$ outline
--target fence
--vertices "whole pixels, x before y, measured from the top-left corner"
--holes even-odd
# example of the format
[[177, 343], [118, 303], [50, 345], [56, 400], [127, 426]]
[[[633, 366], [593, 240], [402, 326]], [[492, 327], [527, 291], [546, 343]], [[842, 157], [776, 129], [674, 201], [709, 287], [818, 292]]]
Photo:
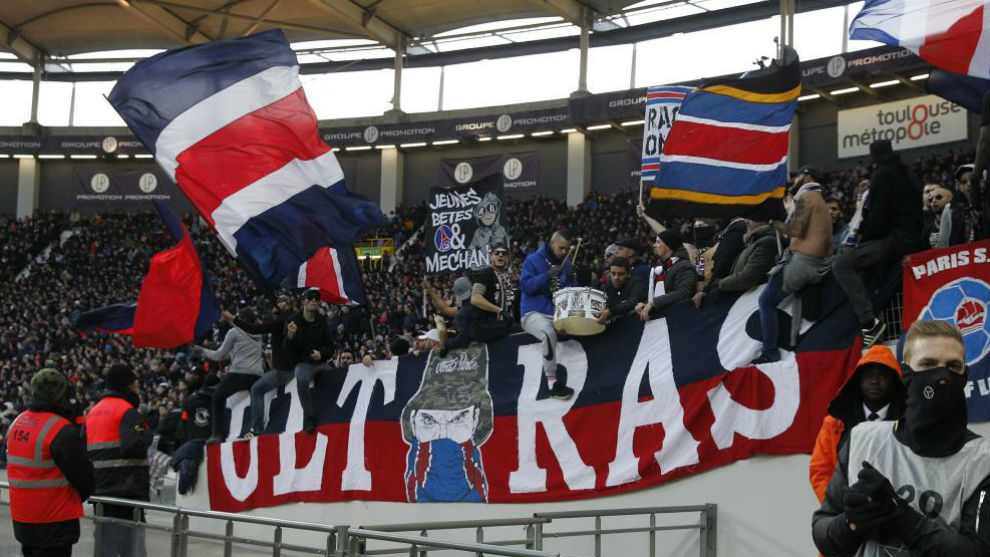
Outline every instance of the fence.
[[[650, 557], [656, 557], [657, 532], [675, 530], [698, 530], [700, 535], [700, 557], [716, 557], [717, 506], [713, 504], [676, 507], [658, 507], [536, 513], [532, 517], [460, 521], [379, 525], [351, 528], [347, 525], [328, 525], [221, 512], [189, 509], [152, 503], [107, 497], [91, 497], [88, 502], [95, 505], [94, 515], [86, 516], [97, 524], [108, 523], [136, 526], [133, 530], [136, 537], [142, 529], [166, 532], [170, 537], [170, 557], [188, 557], [188, 543], [191, 538], [223, 542], [223, 557], [232, 557], [234, 544], [270, 548], [272, 557], [281, 557], [282, 551], [293, 551], [328, 557], [360, 557], [393, 554], [406, 554], [412, 557], [426, 557], [429, 551], [446, 550], [509, 557], [560, 557], [559, 553], [544, 551], [545, 538], [590, 537], [594, 540], [594, 557], [602, 557], [602, 537], [609, 535], [648, 533]], [[602, 517], [641, 516], [649, 518], [649, 526], [614, 528], [603, 528]], [[286, 543], [284, 538], [286, 531], [301, 531], [315, 533], [324, 538], [326, 542], [320, 546]], [[272, 531], [271, 540], [235, 535], [235, 524], [251, 524], [269, 527]], [[558, 520], [593, 518], [594, 528], [579, 530], [548, 530], [547, 526]], [[697, 523], [657, 526], [657, 515], [695, 513], [701, 517]], [[476, 542], [444, 540], [429, 536], [430, 532], [474, 529]], [[504, 539], [486, 539], [485, 529], [522, 526], [526, 536]], [[189, 518], [197, 518], [224, 522], [224, 534], [218, 534], [190, 528]], [[105, 516], [106, 504], [133, 508], [133, 521]], [[172, 516], [168, 525], [139, 522], [145, 512], [163, 513]], [[9, 505], [9, 484], [0, 481], [0, 505]], [[369, 540], [389, 543], [390, 547], [371, 550], [367, 548]], [[96, 557], [100, 557], [100, 541], [96, 538]], [[402, 534], [417, 531], [419, 535]]]

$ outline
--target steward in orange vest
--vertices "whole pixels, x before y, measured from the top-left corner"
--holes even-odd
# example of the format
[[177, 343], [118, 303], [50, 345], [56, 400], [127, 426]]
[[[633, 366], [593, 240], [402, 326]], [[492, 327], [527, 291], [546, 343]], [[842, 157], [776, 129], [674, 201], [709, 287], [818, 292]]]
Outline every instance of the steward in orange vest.
[[8, 432], [8, 478], [10, 486], [10, 504], [15, 538], [21, 543], [23, 555], [69, 556], [80, 535], [79, 519], [83, 514], [82, 502], [92, 494], [94, 487], [93, 468], [87, 457], [84, 443], [75, 425], [76, 413], [68, 403], [69, 381], [57, 370], [46, 368], [36, 373], [31, 380], [32, 400], [28, 410], [20, 414], [13, 422]]
[[137, 377], [126, 364], [114, 364], [106, 375], [107, 393], [87, 412], [84, 430], [87, 451], [94, 467], [96, 482], [95, 494], [144, 501], [149, 500], [150, 483], [149, 464], [147, 452], [154, 435], [147, 427], [137, 408], [141, 402], [137, 393]]

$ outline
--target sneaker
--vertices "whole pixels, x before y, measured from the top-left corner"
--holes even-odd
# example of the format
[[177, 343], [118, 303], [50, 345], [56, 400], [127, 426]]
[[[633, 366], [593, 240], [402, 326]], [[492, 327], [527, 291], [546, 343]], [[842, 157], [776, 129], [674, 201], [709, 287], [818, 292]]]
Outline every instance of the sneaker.
[[206, 443], [207, 445], [211, 445], [218, 444], [224, 442], [224, 438], [220, 436], [214, 435], [207, 439]]
[[763, 364], [774, 363], [780, 361], [780, 357], [779, 353], [775, 354], [769, 354], [763, 353], [752, 361], [750, 365], [759, 365]]
[[886, 324], [875, 317], [873, 324], [868, 327], [863, 327], [862, 332], [863, 344], [862, 348], [865, 349], [872, 347], [882, 336], [886, 329]]
[[253, 429], [250, 429], [250, 430], [239, 438], [239, 439], [243, 440], [247, 440], [251, 439], [260, 435], [261, 433]]
[[563, 381], [557, 380], [549, 392], [550, 397], [563, 400], [568, 400], [573, 396], [574, 390], [566, 385]]
[[316, 425], [315, 420], [311, 417], [304, 417], [303, 422], [303, 431], [310, 434], [314, 433], [316, 429]]

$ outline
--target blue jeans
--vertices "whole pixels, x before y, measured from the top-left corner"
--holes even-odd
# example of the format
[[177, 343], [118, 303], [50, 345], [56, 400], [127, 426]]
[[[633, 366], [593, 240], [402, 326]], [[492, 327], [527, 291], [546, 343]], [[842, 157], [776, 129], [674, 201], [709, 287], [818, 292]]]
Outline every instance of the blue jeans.
[[762, 340], [763, 344], [762, 355], [779, 358], [780, 354], [778, 349], [779, 323], [777, 311], [777, 306], [788, 294], [783, 287], [783, 274], [782, 270], [771, 277], [759, 298], [759, 306]]
[[293, 379], [294, 375], [293, 371], [285, 371], [273, 369], [264, 373], [260, 379], [251, 387], [251, 426], [252, 430], [260, 433], [265, 429], [264, 417], [265, 412], [264, 399], [266, 393], [285, 385]]
[[331, 368], [325, 364], [308, 362], [299, 362], [294, 369], [294, 373], [296, 380], [296, 385], [300, 403], [302, 407], [304, 418], [315, 418], [313, 411], [312, 395], [309, 381], [313, 381], [318, 373]]

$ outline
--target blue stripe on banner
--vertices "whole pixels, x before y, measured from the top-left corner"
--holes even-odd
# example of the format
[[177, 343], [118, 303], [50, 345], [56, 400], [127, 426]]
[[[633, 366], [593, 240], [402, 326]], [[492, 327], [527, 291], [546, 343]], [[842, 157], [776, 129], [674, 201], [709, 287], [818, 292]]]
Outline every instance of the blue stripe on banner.
[[649, 163], [658, 163], [660, 159], [658, 158], [660, 157], [647, 157], [642, 159], [642, 163], [644, 164]]
[[890, 45], [899, 46], [899, 42], [897, 38], [878, 28], [856, 26], [855, 20], [852, 27], [851, 25], [850, 39], [859, 40], [871, 40]]
[[767, 193], [787, 183], [786, 163], [781, 163], [778, 168], [772, 171], [753, 171], [682, 162], [670, 161], [663, 164], [664, 179], [663, 188], [729, 196], [756, 195]]
[[[272, 67], [297, 65], [297, 59], [281, 30], [275, 29], [246, 37], [209, 43], [175, 51], [162, 53], [137, 63], [120, 79], [109, 94], [108, 99], [133, 132], [152, 153], [161, 131], [175, 118], [199, 102], [244, 79]], [[201, 68], [191, 73], [188, 68]]]
[[748, 102], [731, 97], [702, 91], [697, 91], [685, 99], [678, 114], [710, 119], [715, 115], [719, 115], [718, 121], [748, 123], [769, 126], [781, 126], [790, 124], [796, 102], [792, 101], [766, 104]]
[[[361, 196], [335, 186], [328, 188], [315, 185], [264, 212], [251, 218], [234, 234], [239, 258], [256, 280], [276, 289], [283, 278], [295, 271], [321, 248], [328, 245], [351, 244], [357, 241], [368, 225], [376, 223], [382, 218], [377, 206]], [[336, 191], [347, 191], [342, 195]]]
[[355, 252], [352, 246], [348, 245], [340, 245], [336, 251], [336, 257], [341, 273], [342, 282], [347, 296], [352, 300], [360, 304], [366, 304], [367, 302], [360, 275], [360, 272]]
[[647, 87], [647, 94], [661, 92], [690, 93], [694, 88], [689, 86], [657, 86], [655, 87]]

